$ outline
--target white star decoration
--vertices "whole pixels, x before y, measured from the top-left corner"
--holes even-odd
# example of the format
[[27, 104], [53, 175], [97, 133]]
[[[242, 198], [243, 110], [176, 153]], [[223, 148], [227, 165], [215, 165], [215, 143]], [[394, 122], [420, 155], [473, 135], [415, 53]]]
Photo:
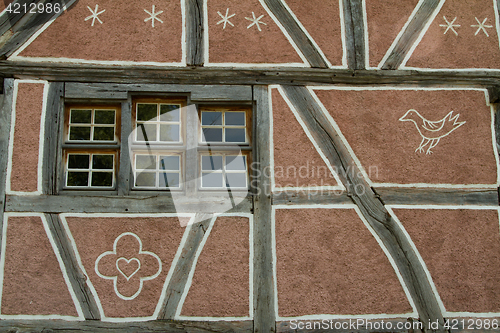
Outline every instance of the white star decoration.
[[98, 5], [96, 4], [94, 12], [88, 5], [87, 8], [89, 9], [92, 14], [86, 18], [85, 17], [85, 21], [87, 21], [90, 19], [92, 19], [92, 23], [91, 26], [95, 26], [94, 25], [96, 18], [100, 24], [104, 23], [99, 19], [98, 15], [99, 15], [106, 11], [104, 10], [103, 10], [100, 12], [98, 12]]
[[475, 34], [475, 37], [481, 30], [487, 35], [485, 36], [489, 37], [489, 35], [485, 28], [492, 28], [492, 26], [490, 25], [485, 25], [485, 23], [487, 20], [487, 18], [484, 19], [483, 22], [480, 22], [477, 17], [475, 17], [476, 21], [477, 21], [478, 25], [471, 25], [471, 27], [476, 27], [478, 28]]
[[445, 27], [446, 29], [444, 33], [445, 35], [450, 29], [457, 37], [458, 35], [458, 34], [454, 28], [455, 27], [460, 27], [460, 25], [453, 23], [456, 21], [457, 17], [456, 17], [450, 22], [447, 20], [445, 16], [443, 16], [444, 21], [445, 19], [446, 24], [441, 24], [438, 26]]
[[260, 19], [265, 15], [262, 15], [257, 18], [256, 17], [254, 13], [253, 11], [252, 14], [253, 18], [250, 18], [246, 17], [244, 18], [252, 22], [248, 27], [247, 25], [247, 29], [254, 25], [256, 25], [259, 31], [262, 31], [259, 24], [261, 24], [268, 25], [265, 23], [260, 21]]
[[151, 20], [152, 26], [154, 29], [154, 24], [155, 20], [157, 20], [162, 23], [164, 22], [156, 16], [164, 12], [162, 11], [160, 11], [155, 13], [155, 5], [152, 5], [152, 12], [150, 12], [145, 9], [144, 10], [144, 11], [151, 16], [145, 19], [144, 18], [144, 22], [146, 22], [149, 20]]
[[228, 20], [231, 18], [235, 16], [237, 14], [233, 14], [229, 16], [228, 15], [229, 8], [227, 8], [225, 16], [224, 16], [218, 11], [217, 10], [218, 15], [223, 19], [221, 21], [217, 22], [217, 25], [224, 23], [223, 28], [224, 30], [226, 27], [226, 25], [227, 23], [234, 27], [234, 25]]

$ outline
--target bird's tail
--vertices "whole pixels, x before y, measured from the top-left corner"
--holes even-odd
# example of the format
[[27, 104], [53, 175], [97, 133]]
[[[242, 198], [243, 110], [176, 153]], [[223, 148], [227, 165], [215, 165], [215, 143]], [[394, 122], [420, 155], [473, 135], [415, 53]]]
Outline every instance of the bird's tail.
[[453, 116], [453, 111], [450, 111], [446, 117], [448, 118], [448, 122], [452, 122], [454, 128], [458, 128], [459, 127], [466, 123], [466, 121], [460, 122], [458, 120], [460, 114], [457, 114]]

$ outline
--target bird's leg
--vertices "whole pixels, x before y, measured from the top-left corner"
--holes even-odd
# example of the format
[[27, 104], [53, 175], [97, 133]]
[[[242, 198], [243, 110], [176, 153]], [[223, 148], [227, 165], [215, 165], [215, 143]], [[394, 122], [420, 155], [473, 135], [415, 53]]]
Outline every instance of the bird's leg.
[[433, 139], [428, 149], [427, 150], [426, 154], [430, 154], [433, 152], [430, 150], [438, 144], [440, 139]]
[[424, 152], [424, 147], [428, 144], [430, 140], [425, 138], [424, 137], [420, 144], [418, 148], [414, 151], [416, 152], [420, 152], [420, 153]]

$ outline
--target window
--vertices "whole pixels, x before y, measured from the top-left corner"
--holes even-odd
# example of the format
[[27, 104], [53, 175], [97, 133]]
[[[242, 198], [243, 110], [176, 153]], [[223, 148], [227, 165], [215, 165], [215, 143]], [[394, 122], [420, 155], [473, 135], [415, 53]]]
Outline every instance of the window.
[[230, 154], [225, 155], [212, 154], [214, 155], [201, 155], [201, 187], [204, 188], [216, 189], [226, 187], [233, 189], [245, 189], [248, 187], [247, 166], [247, 156]]
[[181, 176], [181, 155], [151, 154], [136, 154], [134, 164], [134, 173], [135, 187], [140, 188], [156, 188], [160, 189], [173, 188], [180, 188]]
[[246, 144], [250, 143], [247, 134], [247, 130], [246, 126], [247, 122], [247, 110], [236, 108], [222, 108], [212, 107], [210, 108], [202, 108], [201, 114], [202, 142], [213, 143], [223, 143]]

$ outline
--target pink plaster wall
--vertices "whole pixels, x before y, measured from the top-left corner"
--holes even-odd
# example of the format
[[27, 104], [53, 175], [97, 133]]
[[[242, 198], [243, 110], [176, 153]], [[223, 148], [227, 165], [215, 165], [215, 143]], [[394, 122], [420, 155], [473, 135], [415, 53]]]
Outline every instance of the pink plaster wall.
[[287, 0], [286, 2], [290, 8], [323, 52], [329, 61], [334, 66], [342, 66], [343, 50], [340, 15], [339, 1], [309, 0], [308, 1], [298, 0]]
[[193, 280], [182, 309], [181, 315], [185, 316], [230, 317], [249, 317], [249, 285], [250, 281], [249, 272], [249, 219], [244, 217], [218, 217], [197, 262]]
[[[495, 12], [493, 4], [494, 0], [477, 0], [473, 1], [447, 0], [410, 58], [406, 66], [412, 67], [431, 68], [500, 68], [500, 54], [496, 23]], [[454, 24], [461, 26], [454, 28], [458, 36], [450, 30], [444, 34], [446, 28], [439, 25], [447, 25], [444, 16], [450, 23], [456, 17]], [[489, 36], [482, 31], [476, 34], [478, 28], [470, 25], [479, 25], [475, 18], [482, 22], [487, 17], [485, 24], [492, 28], [485, 28]]]
[[37, 191], [38, 175], [38, 162], [40, 130], [40, 125], [43, 106], [43, 96], [44, 84], [32, 83], [19, 83], [15, 108], [16, 112], [12, 161], [11, 184], [11, 190], [16, 191], [23, 191], [30, 192]]
[[[380, 183], [384, 182], [402, 184], [414, 183], [479, 184], [497, 184], [497, 167], [493, 148], [491, 126], [491, 108], [486, 105], [484, 91], [414, 91], [410, 90], [398, 91], [394, 90], [372, 91], [342, 91], [336, 90], [315, 92], [335, 121], [373, 182]], [[399, 120], [410, 109], [415, 109], [425, 118], [431, 121], [436, 121], [441, 119], [453, 110], [455, 115], [460, 114], [458, 120], [467, 122], [447, 136], [442, 138], [430, 154], [415, 152], [422, 139], [414, 123]]]
[[273, 127], [275, 178], [276, 187], [323, 186], [333, 186], [338, 185], [332, 174], [290, 109], [285, 101], [277, 89], [272, 89]]
[[[91, 60], [158, 62], [182, 62], [181, 40], [182, 36], [182, 19], [180, 1], [176, 0], [157, 2], [150, 0], [119, 1], [107, 0], [96, 2], [88, 0], [80, 0], [57, 19], [31, 44], [20, 54], [21, 56], [38, 57], [56, 57]], [[155, 5], [155, 12], [164, 11], [158, 17], [163, 23], [156, 20], [153, 29], [151, 20], [143, 21], [151, 16], [143, 10], [152, 11], [152, 5]], [[92, 27], [92, 19], [84, 20], [92, 14], [88, 7], [94, 11], [97, 3], [99, 12], [106, 10], [98, 16], [103, 23], [101, 25], [96, 19]]]
[[36, 216], [9, 216], [8, 220], [5, 256], [4, 277], [1, 313], [5, 315], [54, 315], [79, 316], [69, 292], [53, 249], [48, 239], [40, 217]]
[[[75, 242], [84, 267], [89, 278], [96, 290], [103, 308], [104, 314], [108, 317], [143, 317], [152, 315], [158, 303], [163, 286], [171, 264], [180, 243], [185, 228], [181, 227], [178, 219], [174, 217], [127, 217], [68, 217], [67, 221]], [[116, 238], [126, 232], [131, 232], [137, 235], [142, 241], [143, 251], [153, 252], [160, 257], [163, 266], [160, 275], [153, 280], [144, 281], [141, 293], [134, 300], [124, 300], [118, 297], [114, 290], [113, 281], [101, 278], [95, 273], [95, 263], [97, 258], [106, 251], [113, 251], [113, 245]], [[140, 256], [142, 270], [127, 281], [117, 272], [119, 285], [117, 290], [125, 296], [130, 296], [134, 294], [138, 287], [140, 275], [148, 276], [153, 274], [158, 270], [157, 261], [150, 258], [149, 262]], [[137, 253], [135, 246], [134, 248], [125, 249], [122, 255], [127, 260], [137, 257], [133, 252]], [[112, 262], [106, 259], [102, 263], [102, 271], [110, 271], [112, 267], [116, 266], [116, 259]], [[134, 267], [122, 267], [125, 273], [129, 275], [134, 271]], [[131, 241], [127, 244], [137, 244]], [[129, 268], [133, 270], [128, 272]]]
[[417, 0], [404, 0], [406, 1], [394, 0], [379, 1], [373, 0], [366, 0], [366, 7], [368, 27], [369, 55], [369, 65], [376, 68], [380, 63], [398, 34], [402, 29], [419, 1]]
[[280, 317], [320, 314], [397, 314], [408, 313], [412, 311], [394, 270], [377, 242], [353, 209], [278, 209], [275, 216], [276, 226], [276, 240], [278, 303]]
[[[259, 2], [258, 0], [249, 0], [245, 1], [235, 0], [208, 0], [209, 54], [209, 62], [215, 63], [304, 63], [298, 55], [282, 32]], [[229, 15], [237, 14], [229, 20], [234, 26], [227, 24], [225, 30], [222, 23], [217, 25], [222, 19], [217, 12], [220, 12], [224, 17], [229, 7]], [[260, 21], [266, 23], [260, 25], [261, 31], [254, 25], [248, 29], [248, 26], [253, 23], [244, 17], [253, 18], [252, 13], [253, 11], [256, 18], [264, 15]]]
[[499, 218], [496, 210], [453, 210], [395, 209], [394, 212], [400, 220], [412, 239], [425, 262], [447, 311], [460, 312], [500, 312], [500, 286], [499, 282], [500, 272], [500, 249]]

